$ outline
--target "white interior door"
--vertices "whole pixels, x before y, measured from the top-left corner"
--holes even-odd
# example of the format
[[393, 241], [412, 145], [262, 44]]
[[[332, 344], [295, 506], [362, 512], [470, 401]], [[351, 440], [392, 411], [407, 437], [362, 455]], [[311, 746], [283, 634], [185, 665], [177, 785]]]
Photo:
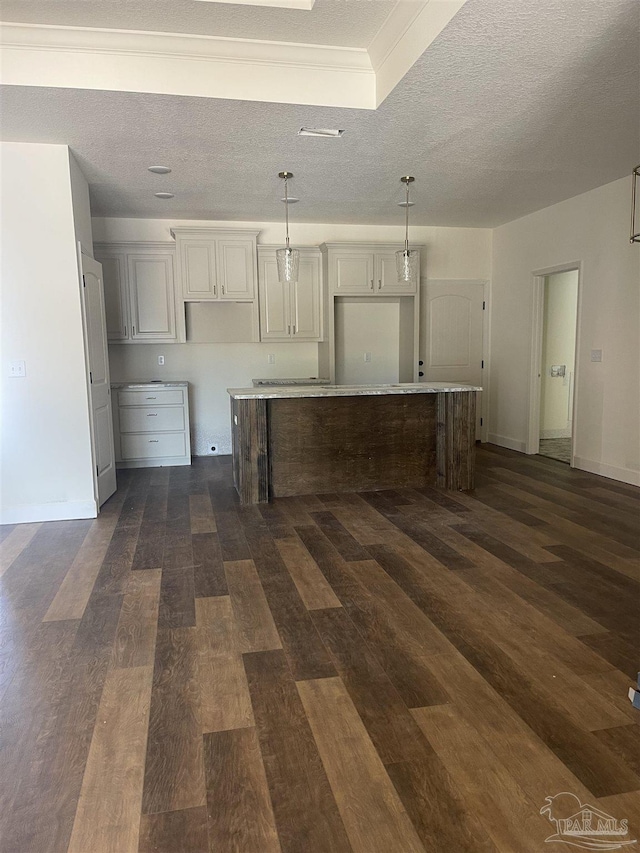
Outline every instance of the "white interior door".
[[[427, 280], [423, 307], [423, 321], [421, 325], [420, 360], [424, 362], [422, 369], [424, 373], [423, 381], [446, 381], [483, 386], [483, 314], [484, 282], [476, 282], [449, 280]], [[481, 395], [478, 395], [476, 434], [479, 438], [482, 414]]]
[[85, 350], [88, 363], [93, 454], [96, 470], [98, 506], [100, 506], [116, 491], [116, 476], [107, 339], [103, 285], [101, 264], [83, 253], [81, 257], [83, 284], [82, 290], [83, 316], [85, 336]]

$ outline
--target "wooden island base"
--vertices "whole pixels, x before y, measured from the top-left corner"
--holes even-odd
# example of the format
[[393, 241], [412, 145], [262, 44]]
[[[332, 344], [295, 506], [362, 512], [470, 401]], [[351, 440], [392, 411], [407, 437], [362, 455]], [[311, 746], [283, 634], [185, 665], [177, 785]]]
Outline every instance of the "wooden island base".
[[243, 399], [232, 397], [232, 421], [234, 482], [243, 505], [267, 502], [270, 498], [309, 494], [436, 486], [452, 490], [466, 490], [474, 488], [475, 436], [475, 390], [431, 393]]

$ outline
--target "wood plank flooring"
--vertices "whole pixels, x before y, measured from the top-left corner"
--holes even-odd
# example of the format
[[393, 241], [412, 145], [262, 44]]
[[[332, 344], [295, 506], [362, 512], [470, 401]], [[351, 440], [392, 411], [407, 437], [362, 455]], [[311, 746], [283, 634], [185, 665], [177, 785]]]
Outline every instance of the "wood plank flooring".
[[0, 852], [5, 853], [462, 853], [516, 853], [541, 850], [556, 827], [540, 811], [546, 799], [564, 791], [629, 823], [629, 839], [640, 839], [640, 715], [626, 697], [640, 667], [640, 490], [544, 459], [486, 445], [478, 448], [477, 488], [472, 492], [446, 493], [432, 488], [280, 498], [265, 506], [240, 508], [231, 483], [231, 458], [196, 459], [191, 467], [119, 471], [117, 490], [97, 520], [0, 527]]

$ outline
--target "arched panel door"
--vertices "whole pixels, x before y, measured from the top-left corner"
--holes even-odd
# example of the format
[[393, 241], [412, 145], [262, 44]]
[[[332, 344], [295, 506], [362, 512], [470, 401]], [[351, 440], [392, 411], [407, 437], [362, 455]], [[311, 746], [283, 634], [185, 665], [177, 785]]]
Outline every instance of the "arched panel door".
[[[483, 385], [483, 309], [484, 283], [452, 280], [433, 281], [427, 280], [422, 305], [423, 312], [421, 325], [420, 358], [423, 363], [421, 369], [424, 374], [423, 381], [439, 381]], [[481, 400], [479, 395], [477, 410], [477, 436], [480, 437]]]

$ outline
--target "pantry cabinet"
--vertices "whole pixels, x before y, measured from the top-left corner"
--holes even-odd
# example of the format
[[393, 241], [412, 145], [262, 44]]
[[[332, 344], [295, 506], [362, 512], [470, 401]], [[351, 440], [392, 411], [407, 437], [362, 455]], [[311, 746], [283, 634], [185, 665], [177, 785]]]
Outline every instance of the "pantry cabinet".
[[[418, 279], [411, 282], [398, 282], [396, 268], [396, 251], [403, 247], [395, 244], [376, 244], [330, 243], [322, 246], [326, 261], [329, 292], [338, 295], [369, 295], [414, 294], [418, 288]], [[411, 246], [415, 251], [419, 251], [418, 247]]]
[[276, 247], [260, 246], [258, 250], [258, 271], [260, 323], [260, 340], [297, 341], [311, 342], [322, 340], [323, 333], [321, 287], [321, 254], [318, 248], [301, 248], [298, 282], [279, 282], [276, 258]]
[[109, 341], [123, 343], [176, 343], [175, 291], [174, 284], [174, 248], [172, 244], [162, 243], [111, 243], [107, 244], [96, 244], [94, 251], [95, 257], [102, 265], [104, 286], [107, 333]]
[[251, 301], [255, 300], [257, 275], [256, 250], [257, 231], [245, 229], [220, 229], [176, 227], [171, 232], [176, 241], [178, 288], [183, 301]]

